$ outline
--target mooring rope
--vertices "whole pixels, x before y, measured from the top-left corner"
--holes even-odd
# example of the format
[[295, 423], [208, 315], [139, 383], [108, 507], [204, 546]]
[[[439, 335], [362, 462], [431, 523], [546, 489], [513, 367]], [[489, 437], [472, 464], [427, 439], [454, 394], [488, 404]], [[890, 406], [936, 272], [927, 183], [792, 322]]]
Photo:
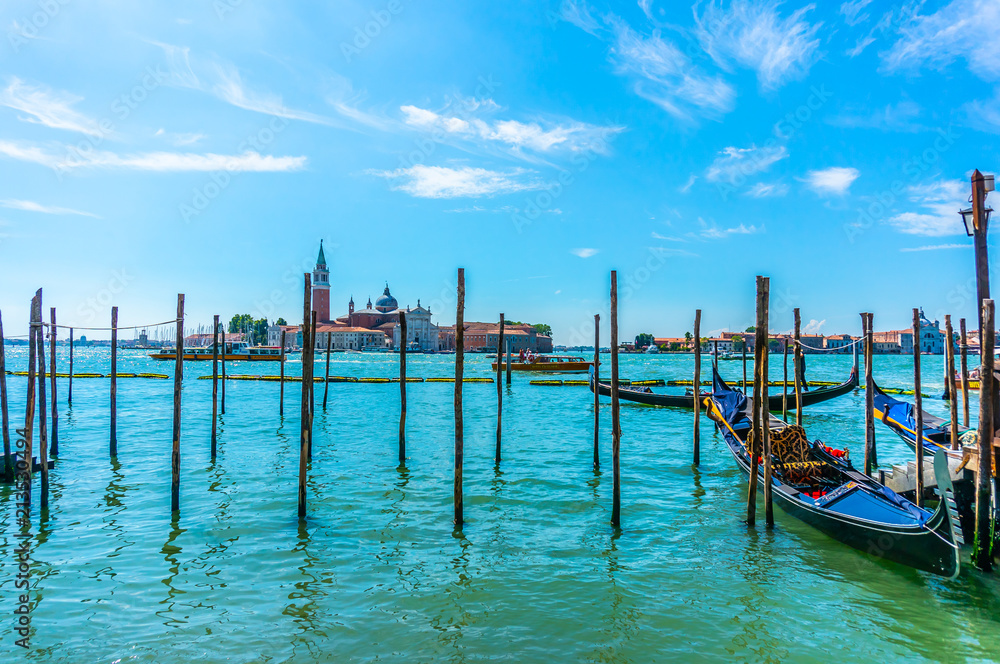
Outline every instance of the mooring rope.
[[797, 344], [804, 349], [808, 349], [817, 352], [835, 352], [845, 350], [863, 342], [860, 338], [850, 343], [836, 348], [819, 348], [812, 346], [805, 345], [801, 341], [791, 340], [793, 344]]
[[43, 322], [30, 324], [34, 325], [38, 325], [51, 328], [51, 327], [67, 329], [91, 331], [101, 331], [124, 330], [139, 329], [155, 327], [177, 323], [182, 319], [175, 319], [157, 323], [143, 325], [108, 327], [82, 327], [71, 325], [67, 325], [59, 324], [54, 326], [50, 323]]

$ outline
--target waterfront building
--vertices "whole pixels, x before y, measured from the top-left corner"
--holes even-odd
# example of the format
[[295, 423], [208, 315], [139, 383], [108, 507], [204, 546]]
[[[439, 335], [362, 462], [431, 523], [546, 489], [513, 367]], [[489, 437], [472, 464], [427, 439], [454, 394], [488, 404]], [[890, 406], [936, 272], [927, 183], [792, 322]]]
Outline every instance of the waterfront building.
[[846, 353], [853, 352], [851, 344], [858, 339], [848, 334], [842, 334], [838, 335], [830, 335], [825, 338], [825, 348], [834, 353]]
[[330, 323], [330, 293], [329, 270], [326, 262], [322, 239], [317, 261], [312, 277], [312, 307], [317, 315], [317, 323]]
[[393, 326], [392, 331], [393, 347], [397, 349], [401, 348], [401, 327], [398, 321], [398, 312], [404, 312], [407, 326], [407, 337], [405, 341], [408, 350], [413, 343], [420, 351], [437, 351], [439, 347], [439, 328], [431, 323], [431, 313], [428, 309], [421, 306], [418, 299], [417, 308], [396, 309], [397, 322]]
[[[504, 334], [506, 347], [507, 342], [512, 353], [517, 354], [522, 350], [538, 353], [553, 353], [551, 336], [539, 334], [532, 325], [505, 325]], [[464, 326], [464, 349], [470, 352], [496, 352], [499, 341], [499, 323], [466, 322]], [[439, 327], [439, 341], [441, 350], [455, 350], [455, 325]]]

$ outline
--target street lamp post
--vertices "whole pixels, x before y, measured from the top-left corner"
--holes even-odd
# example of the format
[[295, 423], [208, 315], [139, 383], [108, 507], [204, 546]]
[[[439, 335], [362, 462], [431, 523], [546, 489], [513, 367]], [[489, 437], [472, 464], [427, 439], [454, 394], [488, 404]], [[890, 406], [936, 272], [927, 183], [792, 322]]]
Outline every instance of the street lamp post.
[[982, 336], [982, 327], [983, 319], [981, 302], [990, 297], [987, 241], [987, 232], [990, 219], [990, 213], [994, 210], [985, 207], [986, 193], [994, 190], [994, 175], [983, 175], [977, 168], [971, 178], [972, 189], [971, 208], [960, 211], [968, 235], [974, 238], [974, 246], [976, 269], [977, 293], [977, 304], [980, 340]]

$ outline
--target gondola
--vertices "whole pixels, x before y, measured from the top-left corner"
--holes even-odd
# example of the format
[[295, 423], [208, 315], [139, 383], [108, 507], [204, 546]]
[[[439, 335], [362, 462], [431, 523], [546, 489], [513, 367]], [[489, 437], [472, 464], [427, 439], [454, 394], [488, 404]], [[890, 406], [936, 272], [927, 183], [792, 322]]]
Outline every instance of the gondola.
[[[661, 406], [694, 409], [694, 394], [674, 395], [655, 393], [646, 388], [619, 385], [619, 399], [654, 406]], [[847, 380], [841, 384], [802, 392], [802, 403], [804, 407], [816, 404], [848, 394], [858, 386], [858, 373], [856, 365]], [[769, 396], [769, 410], [774, 411], [782, 411], [783, 394], [771, 392]], [[788, 410], [797, 410], [797, 402], [794, 391], [790, 390], [787, 395]], [[600, 396], [610, 396], [611, 392], [610, 384], [599, 383]], [[594, 392], [594, 371], [590, 369], [590, 390]], [[703, 394], [703, 398], [709, 395]]]
[[[882, 391], [873, 380], [874, 398], [874, 416], [899, 436], [911, 449], [915, 449], [916, 439], [916, 418], [915, 407], [910, 403], [896, 399]], [[939, 450], [950, 450], [950, 423], [942, 418], [931, 415], [924, 411], [922, 416], [923, 432], [923, 442], [925, 449], [933, 453]], [[960, 439], [971, 430], [960, 425], [958, 429]], [[953, 453], [961, 455], [960, 450]]]
[[[955, 527], [944, 499], [934, 511], [922, 509], [871, 478], [855, 470], [846, 455], [819, 442], [809, 442], [802, 427], [790, 425], [772, 416], [768, 422], [772, 443], [772, 494], [774, 502], [786, 512], [832, 537], [875, 558], [882, 558], [947, 577], [956, 577], [960, 568], [959, 547], [956, 542]], [[705, 400], [710, 418], [715, 422], [743, 474], [749, 476], [751, 460], [746, 443], [750, 433], [751, 406], [745, 394], [729, 387], [713, 368], [713, 393]], [[953, 492], [945, 454], [935, 455], [935, 469], [938, 485], [944, 495]], [[761, 471], [759, 489], [763, 491], [763, 475]]]

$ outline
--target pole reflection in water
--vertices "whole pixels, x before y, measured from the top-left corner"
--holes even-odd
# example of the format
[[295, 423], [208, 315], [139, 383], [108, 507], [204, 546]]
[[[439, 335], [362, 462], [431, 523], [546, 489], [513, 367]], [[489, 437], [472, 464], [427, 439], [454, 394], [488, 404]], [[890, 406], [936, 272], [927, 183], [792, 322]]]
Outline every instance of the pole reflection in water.
[[181, 574], [181, 562], [179, 557], [182, 552], [181, 547], [173, 543], [187, 531], [179, 526], [179, 512], [173, 512], [170, 522], [170, 530], [167, 540], [160, 551], [168, 565], [168, 575], [161, 581], [167, 588], [167, 597], [159, 603], [165, 606], [155, 613], [162, 619], [164, 625], [168, 627], [179, 627], [184, 625], [184, 612], [180, 611], [174, 614], [174, 607], [179, 597], [186, 592], [174, 586], [175, 579]]
[[293, 661], [307, 652], [314, 658], [322, 654], [316, 642], [316, 635], [324, 633], [323, 614], [318, 605], [327, 594], [323, 589], [321, 579], [323, 564], [311, 550], [312, 541], [307, 525], [307, 521], [303, 519], [298, 522], [297, 540], [294, 552], [302, 556], [302, 562], [297, 568], [300, 574], [300, 579], [294, 583], [294, 590], [289, 593], [288, 597], [291, 602], [283, 611], [284, 615], [290, 617], [299, 630], [292, 638]]

